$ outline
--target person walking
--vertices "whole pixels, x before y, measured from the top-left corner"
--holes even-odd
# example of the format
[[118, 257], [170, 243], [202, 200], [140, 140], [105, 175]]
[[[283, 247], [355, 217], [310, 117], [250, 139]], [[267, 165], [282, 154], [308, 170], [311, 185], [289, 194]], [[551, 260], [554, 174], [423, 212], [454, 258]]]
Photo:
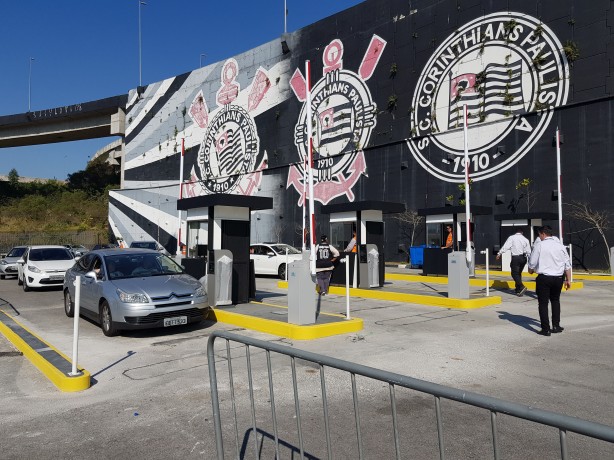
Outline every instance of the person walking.
[[[529, 259], [529, 273], [537, 273], [536, 284], [536, 291], [538, 299], [538, 308], [541, 326], [540, 335], [549, 336], [553, 333], [560, 333], [565, 329], [560, 326], [560, 293], [564, 284], [567, 291], [570, 287], [571, 271], [571, 262], [563, 244], [552, 236], [552, 228], [546, 225], [539, 229], [540, 243], [534, 247]], [[552, 328], [550, 328], [548, 309], [548, 302], [550, 302], [552, 313]]]
[[525, 237], [524, 237], [522, 229], [518, 229], [516, 233], [508, 237], [502, 248], [497, 252], [496, 261], [501, 258], [502, 253], [509, 251], [511, 252], [511, 261], [510, 263], [511, 275], [515, 283], [515, 292], [517, 296], [523, 296], [527, 289], [522, 282], [522, 272], [527, 262], [527, 258], [530, 256], [531, 248], [529, 240]]
[[319, 289], [319, 295], [323, 296], [327, 294], [329, 289], [330, 281], [334, 267], [334, 262], [340, 255], [337, 249], [330, 245], [326, 235], [322, 235], [320, 244], [316, 246], [316, 275], [317, 285]]

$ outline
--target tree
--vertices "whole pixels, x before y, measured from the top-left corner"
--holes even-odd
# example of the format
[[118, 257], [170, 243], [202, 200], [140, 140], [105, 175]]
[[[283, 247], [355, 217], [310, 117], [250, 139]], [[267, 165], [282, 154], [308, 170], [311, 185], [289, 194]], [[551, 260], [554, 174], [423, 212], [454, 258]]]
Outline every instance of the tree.
[[11, 187], [15, 189], [18, 187], [19, 181], [20, 176], [15, 168], [12, 168], [8, 174], [8, 180]]
[[606, 248], [606, 254], [605, 258], [607, 263], [610, 268], [609, 247], [610, 249], [606, 235], [606, 232], [611, 229], [611, 220], [612, 216], [609, 211], [596, 211], [591, 208], [590, 204], [583, 202], [575, 202], [566, 204], [568, 208], [567, 215], [570, 217], [589, 224], [589, 227], [583, 230], [584, 231], [597, 230], [602, 238]]
[[424, 216], [418, 215], [417, 211], [413, 210], [407, 210], [399, 214], [394, 215], [393, 218], [399, 222], [400, 229], [402, 234], [410, 239], [410, 246], [414, 246], [414, 241], [420, 225], [424, 222]]
[[533, 190], [533, 181], [529, 178], [523, 178], [516, 186], [516, 190], [520, 190], [520, 194], [518, 197], [518, 202], [524, 199], [527, 207], [527, 211], [528, 213], [535, 202], [537, 193]]
[[98, 196], [102, 194], [109, 185], [114, 185], [119, 186], [120, 182], [120, 171], [118, 166], [111, 165], [102, 159], [98, 159], [89, 163], [86, 169], [68, 175], [68, 186], [70, 190], [84, 190], [91, 196]]
[[279, 223], [274, 226], [272, 230], [274, 235], [275, 235], [275, 242], [280, 243], [283, 235], [285, 231], [288, 226], [284, 223]]

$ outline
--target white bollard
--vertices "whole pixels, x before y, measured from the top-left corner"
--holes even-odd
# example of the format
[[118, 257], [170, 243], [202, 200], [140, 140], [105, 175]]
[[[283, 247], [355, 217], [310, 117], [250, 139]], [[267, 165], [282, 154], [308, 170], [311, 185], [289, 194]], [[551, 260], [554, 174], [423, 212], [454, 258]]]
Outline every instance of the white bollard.
[[486, 295], [488, 298], [489, 294], [489, 248], [484, 249], [486, 250], [481, 251], [481, 254], [485, 254], [486, 260]]
[[571, 274], [570, 279], [570, 283], [573, 282], [573, 265], [572, 248], [572, 244], [569, 244], [569, 248], [570, 266], [571, 264], [570, 271]]
[[76, 276], [75, 283], [75, 295], [74, 318], [74, 325], [73, 346], [73, 350], [72, 371], [68, 374], [71, 376], [77, 376], [83, 374], [77, 370], [78, 352], [79, 323], [80, 307], [80, 300], [81, 276]]
[[349, 264], [349, 260], [347, 256], [341, 261], [345, 263], [346, 279], [346, 319], [350, 319], [350, 281]]
[[285, 251], [286, 255], [286, 260], [285, 279], [286, 283], [288, 280], [288, 266], [289, 268], [288, 261], [288, 249], [287, 247]]

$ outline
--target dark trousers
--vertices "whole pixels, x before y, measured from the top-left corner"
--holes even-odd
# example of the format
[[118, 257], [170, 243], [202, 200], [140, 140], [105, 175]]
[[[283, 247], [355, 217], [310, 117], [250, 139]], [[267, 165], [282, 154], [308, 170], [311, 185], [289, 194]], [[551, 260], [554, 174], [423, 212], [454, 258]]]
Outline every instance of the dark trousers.
[[330, 282], [332, 273], [332, 270], [328, 270], [326, 271], [316, 272], [316, 279], [320, 290], [320, 294], [327, 294], [329, 289]]
[[560, 326], [560, 296], [564, 280], [563, 276], [550, 276], [541, 274], [536, 277], [536, 291], [538, 299], [538, 305], [541, 327], [544, 330], [550, 330], [548, 310], [548, 302], [550, 301], [552, 313], [552, 326], [556, 327]]
[[510, 264], [511, 275], [515, 283], [515, 292], [518, 294], [524, 287], [522, 280], [522, 271], [526, 263], [526, 258], [523, 254], [519, 256], [512, 256]]

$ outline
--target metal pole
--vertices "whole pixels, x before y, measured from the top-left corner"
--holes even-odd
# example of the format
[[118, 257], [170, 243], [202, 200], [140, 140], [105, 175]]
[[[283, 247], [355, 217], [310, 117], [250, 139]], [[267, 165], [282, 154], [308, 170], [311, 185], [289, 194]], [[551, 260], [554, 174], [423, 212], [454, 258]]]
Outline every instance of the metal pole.
[[562, 206], [562, 186], [561, 163], [560, 138], [560, 131], [557, 125], [556, 132], [556, 152], [557, 168], [558, 208], [559, 230], [559, 237], [562, 244], [564, 240], [563, 229]]
[[285, 278], [286, 283], [288, 280], [288, 249], [287, 247], [285, 251], [286, 259]]
[[287, 2], [288, 1], [284, 0], [284, 33], [287, 33]]
[[[185, 138], [182, 138], [181, 149], [180, 165], [179, 184], [179, 192], [178, 199], [180, 200], [182, 199], [183, 181], [184, 157], [185, 153]], [[180, 209], [178, 212], [178, 227], [177, 242], [176, 257], [178, 261], [181, 254], [181, 240], [182, 212]]]
[[75, 296], [74, 317], [74, 321], [73, 348], [73, 352], [72, 369], [69, 375], [74, 376], [81, 375], [81, 372], [77, 370], [78, 352], [79, 325], [80, 305], [80, 296], [81, 280], [81, 276], [76, 276], [75, 283]]
[[147, 3], [143, 1], [139, 0], [138, 9], [138, 30], [139, 52], [139, 86], [142, 86], [142, 52], [141, 47], [142, 49], [141, 30], [141, 5], [147, 5]]
[[29, 62], [29, 70], [28, 89], [28, 112], [32, 111], [31, 110], [31, 85], [32, 65], [32, 61], [34, 61], [34, 57], [30, 57]]
[[344, 260], [342, 261], [345, 263], [346, 281], [346, 319], [350, 320], [350, 283], [349, 260], [349, 256], [346, 256]]
[[570, 279], [570, 283], [573, 282], [573, 264], [572, 249], [572, 245], [570, 242], [569, 247], [570, 266], [570, 275], [571, 273]]
[[206, 57], [206, 54], [202, 53], [200, 55], [200, 67], [202, 67], [203, 56], [204, 57]]
[[468, 154], [468, 113], [467, 104], [463, 104], [464, 122], [464, 150], [465, 172], [465, 202], [466, 224], [466, 259], [468, 263], [471, 263], [472, 258], [471, 249], [471, 236], [470, 229], [471, 225], [470, 210], [470, 196], [469, 190], [470, 186], [469, 181], [469, 166], [470, 166]]
[[308, 168], [309, 190], [309, 212], [310, 218], [309, 223], [310, 227], [310, 266], [311, 274], [315, 276], [316, 271], [315, 258], [315, 224], [314, 205], [315, 199], [314, 195], [313, 172], [313, 149], [312, 124], [311, 93], [311, 77], [310, 62], [308, 59], [305, 64], [306, 78], [306, 102], [307, 106], [306, 121], [306, 125], [308, 137]]

